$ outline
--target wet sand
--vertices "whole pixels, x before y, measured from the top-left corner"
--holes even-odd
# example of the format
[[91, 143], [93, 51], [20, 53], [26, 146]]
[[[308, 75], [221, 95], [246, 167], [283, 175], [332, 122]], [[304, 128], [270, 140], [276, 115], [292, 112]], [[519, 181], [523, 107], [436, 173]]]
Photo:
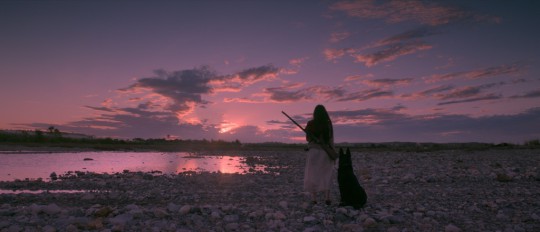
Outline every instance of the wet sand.
[[456, 150], [429, 152], [368, 151], [354, 150], [352, 158], [356, 175], [368, 194], [368, 204], [358, 211], [350, 207], [340, 207], [338, 183], [334, 182], [332, 191], [333, 203], [329, 206], [321, 203], [313, 205], [301, 188], [305, 161], [304, 152], [295, 151], [238, 152], [247, 158], [248, 164], [268, 166], [266, 172], [254, 171], [240, 174], [204, 173], [189, 172], [176, 175], [162, 175], [158, 173], [139, 173], [97, 174], [78, 172], [51, 182], [37, 181], [22, 181], [0, 182], [0, 189], [88, 190], [74, 193], [53, 192], [8, 194], [0, 194], [0, 231], [280, 231], [540, 231], [540, 202], [537, 197], [540, 192], [540, 150], [520, 149], [495, 149], [482, 151]]

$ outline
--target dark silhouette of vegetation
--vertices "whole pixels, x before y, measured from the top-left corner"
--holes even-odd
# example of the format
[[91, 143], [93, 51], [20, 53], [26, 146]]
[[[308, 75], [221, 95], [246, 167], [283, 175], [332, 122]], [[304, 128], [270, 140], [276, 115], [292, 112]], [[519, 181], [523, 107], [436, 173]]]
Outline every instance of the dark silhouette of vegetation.
[[102, 138], [97, 138], [90, 136], [78, 135], [78, 137], [73, 137], [74, 134], [62, 133], [58, 129], [51, 126], [46, 133], [38, 129], [34, 131], [0, 131], [0, 144], [19, 145], [34, 147], [44, 147], [49, 146], [56, 147], [87, 148], [101, 150], [154, 150], [167, 151], [190, 150], [204, 150], [213, 149], [217, 150], [228, 149], [240, 149], [243, 145], [238, 139], [231, 142], [220, 140], [190, 140], [170, 139], [171, 136], [161, 139], [150, 139], [136, 138], [132, 139]]
[[[46, 133], [38, 129], [31, 131], [4, 131], [0, 130], [0, 145], [11, 145], [33, 147], [48, 147], [83, 148], [98, 150], [122, 150], [145, 151], [182, 151], [186, 150], [193, 151], [222, 150], [300, 150], [305, 148], [305, 143], [299, 143], [295, 144], [275, 142], [254, 143], [242, 144], [237, 138], [235, 141], [211, 140], [190, 140], [172, 139], [173, 137], [169, 135], [165, 138], [152, 138], [148, 139], [138, 138], [128, 139], [106, 138], [96, 138], [92, 136], [80, 135], [62, 132], [57, 128], [50, 126]], [[424, 143], [402, 142], [374, 143], [338, 143], [335, 147], [349, 147], [355, 150], [387, 150], [416, 152], [423, 151], [452, 150], [480, 150], [491, 149], [540, 148], [540, 141], [537, 139], [527, 141], [522, 144], [501, 143], [497, 144], [485, 143]]]

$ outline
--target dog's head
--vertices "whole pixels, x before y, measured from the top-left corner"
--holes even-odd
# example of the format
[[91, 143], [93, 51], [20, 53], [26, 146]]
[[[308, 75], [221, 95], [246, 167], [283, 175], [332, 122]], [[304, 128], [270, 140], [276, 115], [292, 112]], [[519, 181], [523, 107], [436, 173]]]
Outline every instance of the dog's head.
[[339, 150], [339, 166], [352, 166], [351, 153], [349, 148], [346, 149], [346, 151], [345, 153], [341, 147]]

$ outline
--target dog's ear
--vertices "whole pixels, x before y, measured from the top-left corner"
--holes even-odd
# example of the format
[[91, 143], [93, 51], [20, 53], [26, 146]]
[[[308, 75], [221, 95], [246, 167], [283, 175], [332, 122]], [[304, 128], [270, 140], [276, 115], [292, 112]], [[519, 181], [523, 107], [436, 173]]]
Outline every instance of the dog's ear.
[[349, 148], [348, 147], [346, 151], [347, 155], [349, 155], [350, 157], [351, 153]]
[[341, 155], [345, 154], [343, 152], [343, 149], [341, 147], [339, 150], [339, 154]]

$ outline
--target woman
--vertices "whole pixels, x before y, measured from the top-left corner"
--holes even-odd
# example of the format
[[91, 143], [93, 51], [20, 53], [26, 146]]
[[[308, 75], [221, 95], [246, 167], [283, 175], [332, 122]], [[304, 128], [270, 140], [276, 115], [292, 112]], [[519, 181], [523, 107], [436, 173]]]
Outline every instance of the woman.
[[333, 147], [333, 129], [331, 120], [324, 106], [322, 105], [317, 105], [314, 110], [313, 119], [308, 122], [306, 128], [306, 139], [309, 143], [308, 146], [307, 159], [304, 178], [304, 190], [311, 193], [312, 203], [317, 204], [317, 194], [322, 192], [325, 196], [325, 202], [327, 205], [331, 205], [330, 194], [330, 187], [333, 174], [334, 161], [330, 159], [319, 143], [323, 143]]

